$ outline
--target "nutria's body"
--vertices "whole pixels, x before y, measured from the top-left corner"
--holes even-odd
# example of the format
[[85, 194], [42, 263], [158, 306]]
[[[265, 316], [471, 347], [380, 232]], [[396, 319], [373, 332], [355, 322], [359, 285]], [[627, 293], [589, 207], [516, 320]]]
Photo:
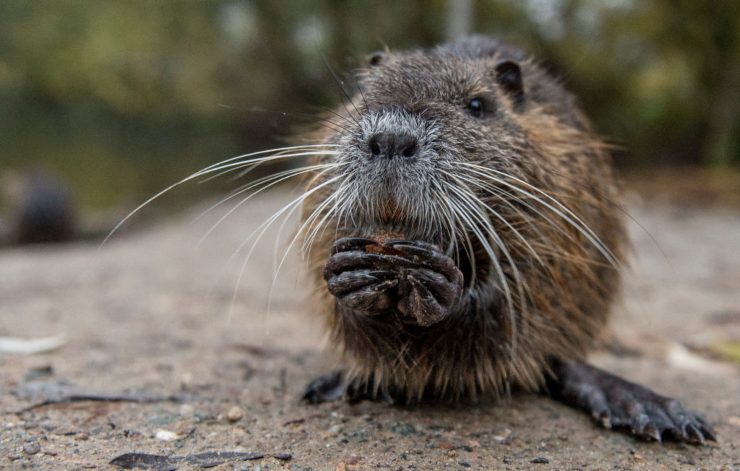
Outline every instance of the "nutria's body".
[[431, 49], [373, 56], [373, 65], [359, 74], [359, 94], [342, 114], [346, 119], [322, 135], [322, 141], [336, 151], [333, 164], [312, 176], [302, 214], [309, 236], [311, 270], [322, 298], [321, 312], [347, 367], [344, 375], [321, 379], [310, 386], [306, 397], [314, 401], [334, 397], [338, 390], [410, 403], [423, 399], [453, 400], [501, 395], [513, 387], [539, 391], [548, 384], [550, 393], [586, 409], [609, 426], [629, 427], [640, 436], [658, 438], [668, 434], [691, 442], [713, 437], [710, 429], [697, 418], [690, 424], [648, 421], [610, 405], [615, 401], [652, 402], [667, 399], [580, 363], [606, 325], [610, 309], [620, 294], [620, 267], [627, 244], [618, 186], [611, 169], [608, 148], [594, 133], [572, 96], [540, 67], [511, 48], [490, 39], [478, 37]]

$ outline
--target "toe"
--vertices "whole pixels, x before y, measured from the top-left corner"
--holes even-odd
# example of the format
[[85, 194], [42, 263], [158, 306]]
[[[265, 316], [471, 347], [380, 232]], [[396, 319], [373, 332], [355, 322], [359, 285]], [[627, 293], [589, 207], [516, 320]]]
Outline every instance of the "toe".
[[701, 444], [705, 442], [703, 435], [699, 429], [695, 425], [689, 421], [682, 427], [682, 434], [685, 440], [690, 443]]
[[716, 435], [713, 430], [702, 417], [690, 411], [686, 410], [679, 401], [671, 399], [664, 400], [664, 411], [671, 419], [675, 427], [673, 435], [678, 441], [682, 441], [694, 444], [704, 444], [706, 440], [716, 441]]
[[337, 275], [332, 275], [327, 279], [327, 283], [329, 291], [336, 296], [339, 296], [361, 288], [370, 284], [377, 283], [380, 281], [378, 274], [368, 270], [359, 270], [355, 271], [351, 271], [343, 272]]
[[643, 430], [643, 437], [649, 440], [653, 440], [658, 442], [662, 442], [662, 435], [660, 431], [654, 424], [650, 423]]
[[412, 288], [406, 299], [399, 304], [399, 311], [408, 316], [412, 316], [420, 326], [426, 327], [441, 321], [447, 314], [447, 310], [442, 307], [426, 287], [418, 280], [413, 275], [408, 275], [407, 280]]

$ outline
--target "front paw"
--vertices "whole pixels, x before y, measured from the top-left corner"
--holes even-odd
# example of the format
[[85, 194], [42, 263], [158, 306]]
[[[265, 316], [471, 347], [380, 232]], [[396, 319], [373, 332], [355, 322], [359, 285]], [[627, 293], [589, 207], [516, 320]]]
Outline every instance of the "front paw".
[[404, 265], [410, 266], [409, 262], [397, 256], [365, 252], [365, 246], [376, 243], [370, 239], [360, 238], [344, 238], [337, 241], [332, 250], [332, 254], [324, 269], [324, 275], [329, 292], [334, 295], [339, 303], [351, 309], [369, 315], [379, 314], [388, 310], [393, 306], [396, 298], [395, 292], [398, 285], [397, 272], [399, 266]]
[[370, 315], [383, 313], [394, 307], [402, 315], [417, 324], [426, 327], [441, 321], [453, 311], [461, 299], [464, 281], [463, 275], [452, 259], [435, 246], [426, 242], [399, 240], [388, 241], [381, 245], [373, 239], [357, 237], [339, 239], [334, 245], [331, 256], [324, 269], [324, 275], [329, 290], [341, 304], [354, 310]]
[[462, 296], [464, 279], [462, 273], [451, 258], [442, 252], [435, 246], [427, 243], [408, 241], [401, 241], [390, 245], [394, 249], [398, 251], [415, 266], [411, 268], [405, 268], [401, 270], [399, 289], [399, 299], [397, 307], [401, 313], [412, 318], [421, 326], [428, 326], [436, 323], [447, 317], [456, 307]]

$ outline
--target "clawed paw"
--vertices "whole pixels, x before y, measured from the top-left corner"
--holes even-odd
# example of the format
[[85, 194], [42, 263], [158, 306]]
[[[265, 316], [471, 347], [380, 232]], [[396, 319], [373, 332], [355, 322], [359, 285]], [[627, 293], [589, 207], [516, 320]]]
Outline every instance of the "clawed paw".
[[339, 239], [334, 245], [331, 256], [325, 267], [324, 274], [330, 292], [345, 306], [369, 315], [379, 314], [392, 308], [421, 326], [431, 325], [445, 318], [453, 309], [462, 295], [463, 275], [450, 257], [443, 253], [436, 246], [424, 242], [399, 240], [389, 241], [381, 245], [373, 239], [355, 237]]
[[649, 389], [583, 363], [577, 362], [558, 363], [554, 366], [557, 376], [548, 386], [554, 395], [589, 412], [598, 423], [606, 428], [624, 430], [641, 439], [659, 441], [670, 440], [695, 444], [703, 444], [707, 440], [716, 441], [716, 435], [711, 426], [698, 414], [684, 408], [680, 401], [659, 395]]
[[693, 412], [685, 409], [679, 401], [661, 396], [646, 390], [650, 395], [631, 395], [615, 405], [605, 407], [593, 416], [607, 428], [624, 429], [643, 439], [659, 441], [672, 440], [696, 444], [703, 444], [707, 440], [716, 441], [716, 434], [704, 418]]

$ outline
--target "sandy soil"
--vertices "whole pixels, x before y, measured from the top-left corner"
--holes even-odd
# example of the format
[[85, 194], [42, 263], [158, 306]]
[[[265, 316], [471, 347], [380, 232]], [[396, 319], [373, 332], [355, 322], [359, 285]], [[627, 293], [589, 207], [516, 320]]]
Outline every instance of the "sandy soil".
[[[248, 461], [228, 460], [216, 469], [632, 469], [740, 469], [740, 367], [710, 353], [715, 346], [740, 337], [740, 211], [703, 208], [679, 209], [664, 205], [632, 204], [632, 214], [649, 233], [632, 223], [637, 258], [627, 283], [626, 301], [615, 317], [614, 326], [622, 347], [595, 351], [593, 362], [679, 399], [689, 406], [704, 412], [719, 432], [721, 442], [704, 447], [639, 442], [625, 435], [598, 429], [586, 416], [540, 396], [520, 394], [503, 403], [460, 407], [395, 408], [372, 403], [305, 406], [296, 399], [307, 380], [331, 367], [313, 307], [304, 301], [305, 290], [298, 274], [299, 258], [290, 256], [281, 271], [268, 308], [276, 235], [268, 232], [246, 266], [238, 292], [233, 291], [246, 250], [228, 260], [241, 241], [286, 198], [273, 193], [234, 214], [198, 247], [198, 239], [224, 212], [217, 211], [192, 224], [194, 213], [138, 233], [119, 235], [101, 251], [88, 244], [0, 252], [0, 336], [29, 337], [66, 336], [66, 344], [56, 351], [26, 356], [0, 355], [0, 468], [79, 469], [118, 469], [108, 462], [124, 453], [134, 452], [183, 457], [218, 451], [257, 452], [265, 457]], [[136, 398], [163, 399], [152, 402], [76, 401], [60, 404], [38, 405], [66, 383], [88, 393], [131, 394]], [[180, 462], [159, 469], [210, 467], [219, 460]]]

